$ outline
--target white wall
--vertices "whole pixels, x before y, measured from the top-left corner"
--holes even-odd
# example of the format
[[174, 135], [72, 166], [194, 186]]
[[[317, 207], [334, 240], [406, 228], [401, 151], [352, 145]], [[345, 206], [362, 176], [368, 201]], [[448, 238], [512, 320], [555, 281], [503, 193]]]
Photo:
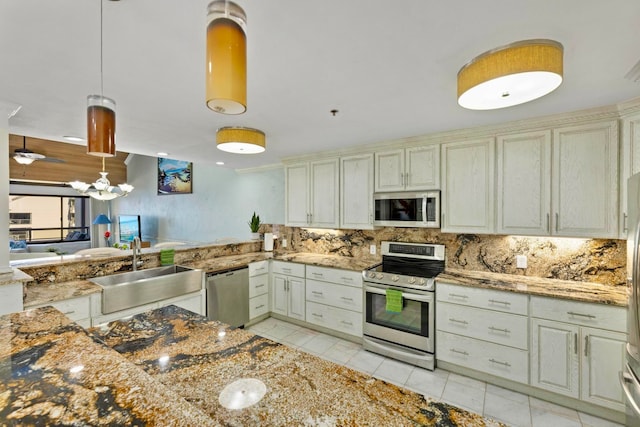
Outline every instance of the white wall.
[[130, 195], [112, 201], [112, 219], [119, 214], [141, 214], [142, 239], [154, 243], [164, 241], [183, 241], [191, 243], [209, 243], [221, 238], [230, 237], [241, 239], [250, 239], [250, 230], [247, 223], [255, 209], [262, 222], [284, 224], [284, 172], [282, 168], [250, 173], [240, 173], [214, 165], [193, 163], [193, 194], [157, 195], [157, 158], [135, 155], [127, 165], [128, 183], [136, 187]]

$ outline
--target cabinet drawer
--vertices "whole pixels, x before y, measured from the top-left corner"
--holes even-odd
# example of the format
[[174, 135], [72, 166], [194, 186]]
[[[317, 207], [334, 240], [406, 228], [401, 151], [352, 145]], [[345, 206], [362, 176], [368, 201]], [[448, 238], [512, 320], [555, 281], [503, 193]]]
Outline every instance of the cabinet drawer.
[[269, 312], [269, 298], [268, 294], [264, 294], [256, 297], [250, 298], [249, 303], [249, 316], [251, 320], [257, 317], [265, 314]]
[[306, 266], [306, 278], [316, 280], [334, 283], [361, 288], [362, 286], [362, 272], [314, 266]]
[[269, 271], [269, 261], [267, 260], [262, 260], [264, 261], [260, 261], [254, 262], [249, 264], [249, 275], [250, 277], [257, 276], [263, 274], [267, 274]]
[[324, 282], [320, 282], [316, 280], [311, 280], [307, 279], [306, 284], [306, 300], [333, 306], [344, 309], [352, 310], [357, 312], [362, 313], [363, 297], [361, 289]]
[[305, 264], [300, 264], [281, 261], [272, 261], [272, 272], [278, 274], [282, 274], [292, 276], [300, 277], [305, 278]]
[[439, 331], [436, 334], [436, 355], [437, 359], [515, 381], [526, 384], [528, 383], [529, 360], [529, 353], [526, 351], [473, 339]]
[[90, 298], [87, 296], [83, 297], [65, 300], [57, 301], [42, 305], [43, 306], [51, 305], [63, 313], [70, 319], [74, 321], [91, 318], [90, 303]]
[[249, 297], [252, 298], [260, 295], [267, 294], [269, 290], [268, 282], [270, 277], [266, 274], [262, 274], [264, 275], [254, 276], [249, 278]]
[[531, 312], [533, 317], [564, 322], [598, 328], [622, 332], [626, 332], [627, 327], [626, 320], [627, 312], [626, 308], [601, 304], [579, 302], [568, 300], [531, 296]]
[[490, 289], [461, 286], [441, 282], [437, 282], [436, 287], [436, 297], [437, 301], [441, 301], [505, 312], [524, 315], [528, 315], [528, 295], [494, 290]]
[[312, 302], [307, 302], [306, 307], [306, 321], [310, 323], [352, 335], [362, 337], [362, 314], [355, 312]]
[[498, 344], [519, 348], [523, 350], [528, 350], [528, 317], [506, 313], [487, 310], [453, 304], [438, 302], [436, 306], [436, 326], [439, 330], [482, 340]]

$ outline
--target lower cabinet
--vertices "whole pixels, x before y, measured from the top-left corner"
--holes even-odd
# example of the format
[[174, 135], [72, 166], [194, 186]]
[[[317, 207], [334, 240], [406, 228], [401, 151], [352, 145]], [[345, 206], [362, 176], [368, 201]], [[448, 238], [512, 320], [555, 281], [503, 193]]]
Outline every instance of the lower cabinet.
[[249, 264], [249, 317], [251, 321], [259, 317], [267, 315], [270, 311], [269, 298], [269, 260], [264, 260], [262, 261], [254, 262]]
[[306, 316], [305, 305], [305, 281], [304, 276], [305, 266], [302, 264], [291, 263], [279, 261], [272, 261], [272, 268], [272, 302], [271, 311], [278, 314], [304, 321]]
[[33, 309], [45, 306], [52, 306], [63, 313], [70, 319], [77, 323], [81, 326], [87, 328], [92, 325], [91, 312], [91, 295], [88, 295], [80, 297], [57, 301], [28, 308], [35, 308]]
[[175, 305], [186, 310], [202, 315], [206, 315], [206, 290], [201, 290], [201, 291], [184, 295], [161, 301], [159, 304], [159, 307], [163, 307], [169, 305]]
[[618, 380], [618, 374], [624, 367], [626, 336], [626, 312], [625, 308], [538, 297], [532, 297], [532, 322], [531, 385], [619, 411], [625, 411], [623, 391]]

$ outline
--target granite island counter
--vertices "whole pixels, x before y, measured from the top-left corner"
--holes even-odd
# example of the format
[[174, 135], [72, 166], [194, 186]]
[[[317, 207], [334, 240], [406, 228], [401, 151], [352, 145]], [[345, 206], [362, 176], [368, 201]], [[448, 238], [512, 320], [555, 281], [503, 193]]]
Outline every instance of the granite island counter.
[[[125, 322], [114, 322], [105, 327], [87, 332], [52, 308], [43, 308], [0, 317], [0, 420], [7, 425], [261, 425], [265, 426], [296, 425], [393, 425], [480, 426], [501, 424], [443, 403], [425, 400], [421, 395], [263, 338], [169, 305], [137, 316]], [[247, 402], [246, 398], [257, 401], [254, 405], [243, 407]]]

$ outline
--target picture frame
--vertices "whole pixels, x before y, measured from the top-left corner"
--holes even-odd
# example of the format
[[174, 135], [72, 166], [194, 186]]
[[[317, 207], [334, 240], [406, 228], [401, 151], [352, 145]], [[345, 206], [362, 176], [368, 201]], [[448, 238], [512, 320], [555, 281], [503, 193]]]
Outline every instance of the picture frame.
[[157, 195], [182, 194], [188, 194], [192, 193], [193, 174], [193, 162], [163, 158], [158, 158], [157, 179]]

